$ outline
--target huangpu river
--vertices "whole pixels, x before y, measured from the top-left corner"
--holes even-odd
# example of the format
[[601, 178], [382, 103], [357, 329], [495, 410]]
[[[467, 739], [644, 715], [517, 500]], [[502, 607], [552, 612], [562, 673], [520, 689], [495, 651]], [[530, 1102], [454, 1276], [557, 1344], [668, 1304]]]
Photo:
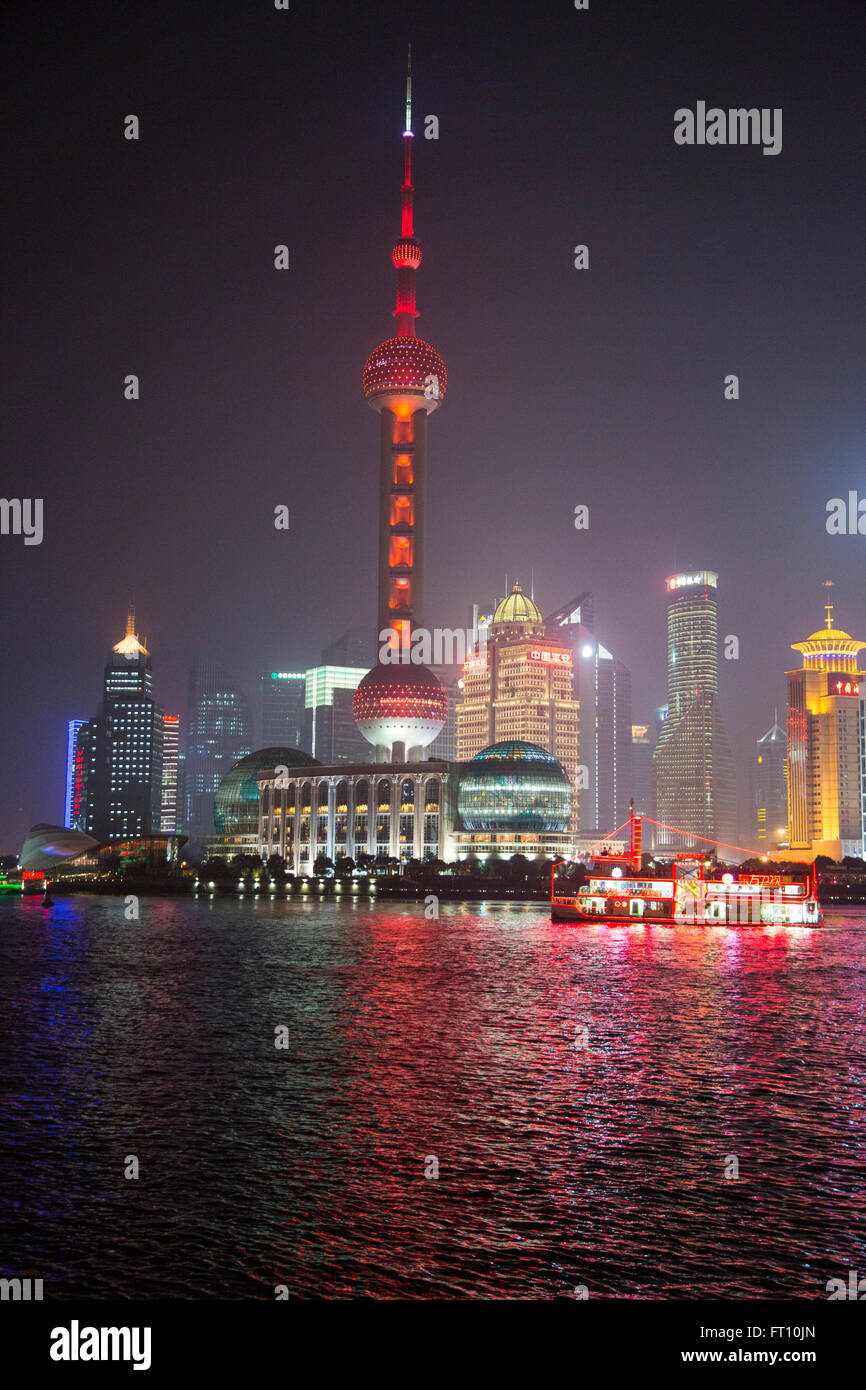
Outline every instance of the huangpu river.
[[443, 903], [438, 921], [425, 918], [423, 904], [211, 898], [141, 899], [139, 921], [125, 920], [123, 899], [77, 896], [44, 910], [38, 898], [0, 900], [2, 1071], [0, 1274], [44, 1278], [45, 1298], [272, 1298], [281, 1284], [291, 1297], [460, 1298], [615, 1298], [827, 1298], [827, 1280], [866, 1270], [866, 908], [829, 909], [825, 930], [554, 926], [540, 903]]

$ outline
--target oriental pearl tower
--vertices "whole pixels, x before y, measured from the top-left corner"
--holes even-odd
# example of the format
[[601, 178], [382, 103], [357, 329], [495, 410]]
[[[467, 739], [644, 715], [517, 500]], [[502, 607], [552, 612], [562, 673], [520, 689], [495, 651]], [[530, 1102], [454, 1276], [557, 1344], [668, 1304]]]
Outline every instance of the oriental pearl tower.
[[353, 715], [360, 731], [376, 749], [377, 762], [418, 759], [441, 730], [447, 715], [447, 695], [439, 679], [427, 668], [410, 660], [413, 631], [422, 626], [425, 490], [427, 418], [444, 400], [447, 382], [444, 362], [434, 347], [416, 335], [416, 274], [422, 258], [413, 223], [411, 47], [407, 75], [401, 234], [391, 254], [397, 272], [396, 335], [383, 341], [370, 353], [363, 370], [363, 390], [369, 405], [380, 414], [380, 463], [378, 593], [379, 664], [362, 679], [353, 698]]

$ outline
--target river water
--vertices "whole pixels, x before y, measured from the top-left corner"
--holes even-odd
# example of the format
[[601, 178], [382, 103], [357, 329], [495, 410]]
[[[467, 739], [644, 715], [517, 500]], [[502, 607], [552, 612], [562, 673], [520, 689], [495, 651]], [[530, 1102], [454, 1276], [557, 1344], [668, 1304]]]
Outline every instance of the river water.
[[419, 905], [224, 899], [141, 899], [140, 921], [126, 921], [122, 899], [79, 896], [43, 910], [38, 899], [0, 899], [0, 1013], [2, 1017], [2, 1108], [0, 1112], [0, 1273], [44, 1278], [46, 1297], [273, 1298], [279, 1284], [293, 1297], [575, 1297], [676, 1298], [826, 1298], [826, 1280], [866, 1270], [866, 908], [830, 909], [825, 930], [554, 926], [539, 903], [443, 903], [436, 922]]

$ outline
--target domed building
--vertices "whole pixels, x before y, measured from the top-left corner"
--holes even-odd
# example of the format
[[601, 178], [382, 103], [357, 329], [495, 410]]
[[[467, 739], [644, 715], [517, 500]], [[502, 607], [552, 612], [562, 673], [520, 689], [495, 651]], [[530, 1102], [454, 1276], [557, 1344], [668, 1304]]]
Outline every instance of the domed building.
[[545, 631], [543, 618], [540, 610], [534, 600], [523, 592], [520, 582], [516, 581], [510, 593], [497, 604], [490, 625], [491, 630], [502, 637], [513, 633], [521, 635], [536, 633], [542, 637]]
[[444, 728], [448, 711], [447, 693], [438, 677], [423, 665], [401, 663], [392, 665], [380, 664], [363, 677], [353, 696], [353, 714], [359, 730], [377, 751], [377, 761], [416, 761]]
[[206, 856], [218, 855], [228, 858], [238, 853], [255, 854], [259, 852], [260, 780], [280, 766], [289, 770], [320, 766], [317, 759], [297, 748], [286, 748], [277, 746], [256, 750], [237, 761], [221, 779], [214, 801], [214, 835], [206, 840]]
[[551, 858], [572, 856], [573, 844], [568, 832], [572, 795], [568, 773], [557, 758], [541, 747], [525, 740], [503, 740], [482, 750], [463, 768], [458, 785], [458, 811], [462, 827], [457, 836], [459, 858], [472, 854], [483, 860], [494, 854], [504, 859], [518, 852], [530, 858], [541, 854]]
[[860, 768], [862, 755], [861, 725], [866, 689], [866, 644], [835, 625], [833, 603], [827, 602], [825, 625], [802, 641], [793, 643], [791, 648], [802, 656], [802, 668], [787, 671], [788, 699], [788, 837], [791, 849], [780, 853], [780, 858], [811, 859], [820, 854], [839, 861], [846, 856], [862, 857], [865, 844]]
[[579, 704], [574, 691], [574, 650], [563, 630], [552, 624], [548, 629], [536, 602], [515, 582], [510, 592], [497, 604], [485, 639], [463, 666], [463, 697], [456, 710], [458, 759], [465, 762], [491, 747], [513, 740], [544, 749], [565, 769], [572, 788], [570, 829], [577, 829]]

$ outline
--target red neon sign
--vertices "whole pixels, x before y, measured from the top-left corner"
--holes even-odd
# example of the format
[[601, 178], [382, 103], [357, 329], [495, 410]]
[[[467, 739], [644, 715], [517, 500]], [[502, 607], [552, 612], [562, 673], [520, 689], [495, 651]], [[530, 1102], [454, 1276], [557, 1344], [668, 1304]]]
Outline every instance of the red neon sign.
[[530, 660], [551, 664], [572, 665], [573, 661], [572, 653], [567, 651], [560, 651], [545, 649], [533, 649], [528, 654]]

